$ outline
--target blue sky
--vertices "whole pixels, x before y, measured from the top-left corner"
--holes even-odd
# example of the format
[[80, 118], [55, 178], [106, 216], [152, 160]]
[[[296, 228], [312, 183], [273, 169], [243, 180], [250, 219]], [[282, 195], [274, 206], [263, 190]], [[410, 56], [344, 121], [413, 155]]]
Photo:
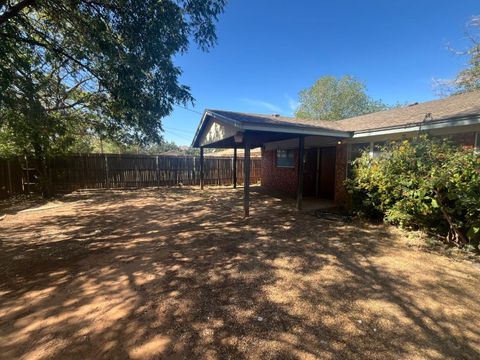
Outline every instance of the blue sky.
[[183, 69], [182, 82], [190, 87], [196, 101], [194, 106], [188, 106], [196, 112], [177, 107], [173, 114], [163, 120], [165, 139], [181, 145], [190, 145], [201, 116], [197, 113], [209, 108], [291, 116], [300, 90], [310, 86], [322, 75], [340, 76], [348, 74], [366, 82], [369, 95], [386, 103], [426, 101], [437, 98], [432, 89], [432, 79], [451, 78], [466, 65], [467, 58], [457, 56], [446, 48], [449, 44], [456, 49], [465, 50], [468, 44], [464, 34], [466, 22], [474, 15], [480, 15], [480, 3], [476, 0], [362, 0], [300, 0], [294, 1], [230, 0], [217, 26], [218, 44], [205, 54], [193, 46], [188, 53], [177, 58], [176, 62]]

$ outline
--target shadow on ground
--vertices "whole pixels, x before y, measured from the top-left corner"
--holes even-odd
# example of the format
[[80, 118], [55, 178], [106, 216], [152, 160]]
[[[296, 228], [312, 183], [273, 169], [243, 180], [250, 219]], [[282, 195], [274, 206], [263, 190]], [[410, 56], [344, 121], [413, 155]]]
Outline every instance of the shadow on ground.
[[466, 262], [454, 262], [438, 255], [419, 252], [407, 247], [395, 232], [384, 226], [326, 221], [294, 210], [291, 202], [267, 196], [264, 192], [253, 193], [252, 218], [242, 219], [241, 190], [212, 189], [202, 192], [192, 189], [169, 189], [106, 193], [71, 199], [55, 209], [13, 215], [1, 223], [0, 354], [6, 358], [207, 358], [262, 358], [266, 359], [351, 358], [454, 358], [477, 359], [480, 355], [480, 296], [479, 269]]

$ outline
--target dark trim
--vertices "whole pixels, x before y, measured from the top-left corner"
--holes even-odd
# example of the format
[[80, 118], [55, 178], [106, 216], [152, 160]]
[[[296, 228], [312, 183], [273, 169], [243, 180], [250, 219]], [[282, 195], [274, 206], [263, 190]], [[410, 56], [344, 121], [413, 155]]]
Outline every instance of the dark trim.
[[200, 147], [200, 186], [203, 191], [204, 188], [204, 148], [202, 147]]
[[298, 173], [297, 180], [298, 178], [297, 189], [297, 210], [301, 210], [302, 208], [303, 187], [304, 175], [304, 152], [305, 148], [304, 146], [305, 140], [304, 136], [299, 136], [298, 141], [299, 139], [298, 152]]
[[249, 214], [250, 198], [250, 140], [246, 136], [244, 139], [244, 216], [249, 218], [250, 212]]
[[237, 148], [235, 145], [234, 149], [233, 158], [233, 167], [232, 172], [233, 178], [232, 180], [233, 184], [233, 188], [236, 188], [237, 186]]

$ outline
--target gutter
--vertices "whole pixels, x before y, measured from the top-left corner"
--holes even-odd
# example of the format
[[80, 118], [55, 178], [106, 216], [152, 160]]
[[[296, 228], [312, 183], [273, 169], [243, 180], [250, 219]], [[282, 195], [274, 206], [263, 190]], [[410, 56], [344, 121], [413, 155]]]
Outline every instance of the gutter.
[[480, 116], [476, 115], [471, 116], [467, 116], [427, 122], [419, 122], [406, 125], [395, 126], [376, 129], [354, 131], [352, 138], [358, 138], [382, 135], [394, 134], [398, 133], [409, 132], [422, 131], [452, 127], [474, 125], [480, 124]]

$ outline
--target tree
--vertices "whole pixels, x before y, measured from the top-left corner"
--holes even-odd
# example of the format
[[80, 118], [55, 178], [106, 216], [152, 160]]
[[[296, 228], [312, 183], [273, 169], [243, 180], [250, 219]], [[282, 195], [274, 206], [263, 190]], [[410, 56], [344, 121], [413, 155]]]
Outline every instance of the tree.
[[194, 101], [189, 88], [178, 81], [182, 70], [174, 64], [173, 56], [187, 51], [191, 39], [204, 51], [215, 44], [215, 24], [227, 0], [95, 0], [43, 0], [21, 0], [17, 1], [0, 1], [0, 123], [0, 130], [14, 140], [24, 152], [33, 153], [37, 159], [39, 167], [45, 172], [46, 157], [54, 150], [67, 149], [73, 138], [94, 133], [119, 142], [159, 142], [161, 138], [161, 119], [171, 113], [175, 104], [186, 105]]
[[295, 117], [325, 120], [337, 120], [379, 111], [389, 108], [379, 100], [374, 100], [366, 94], [366, 88], [365, 84], [350, 76], [344, 76], [338, 79], [332, 76], [325, 76], [317, 80], [312, 87], [302, 90], [299, 95], [299, 105], [295, 113]]
[[480, 16], [474, 16], [467, 25], [467, 36], [472, 44], [471, 48], [464, 53], [465, 55], [469, 56], [468, 67], [457, 74], [455, 81], [456, 89], [456, 93], [461, 93], [473, 91], [480, 89], [480, 20]]
[[465, 51], [457, 51], [451, 48], [449, 50], [458, 55], [468, 57], [467, 67], [459, 72], [454, 79], [435, 79], [433, 85], [435, 93], [440, 96], [446, 96], [480, 90], [480, 16], [473, 16], [467, 24], [465, 32], [466, 38], [471, 42], [471, 47]]

